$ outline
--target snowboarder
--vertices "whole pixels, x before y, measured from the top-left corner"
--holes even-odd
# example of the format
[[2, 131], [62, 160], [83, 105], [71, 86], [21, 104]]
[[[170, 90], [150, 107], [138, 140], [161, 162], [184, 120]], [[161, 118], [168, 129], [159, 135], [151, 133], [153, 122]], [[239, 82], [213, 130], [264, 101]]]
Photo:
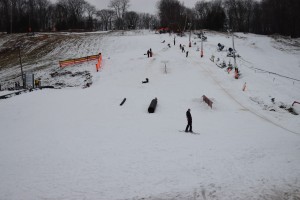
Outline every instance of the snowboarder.
[[189, 51], [186, 51], [186, 57], [188, 57], [188, 55]]
[[152, 49], [150, 47], [149, 54], [151, 58], [152, 56]]
[[186, 113], [187, 121], [188, 123], [186, 127], [185, 132], [193, 132], [192, 129], [192, 117], [190, 111], [190, 109], [188, 109], [188, 111]]
[[148, 59], [150, 56], [150, 51], [148, 49], [147, 53]]

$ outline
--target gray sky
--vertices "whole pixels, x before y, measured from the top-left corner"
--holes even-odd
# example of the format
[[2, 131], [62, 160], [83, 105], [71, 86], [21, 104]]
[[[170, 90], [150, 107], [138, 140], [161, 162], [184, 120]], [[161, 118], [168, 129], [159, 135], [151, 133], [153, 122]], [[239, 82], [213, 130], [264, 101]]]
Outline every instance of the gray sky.
[[[157, 10], [156, 7], [156, 3], [159, 1], [157, 0], [130, 0], [130, 4], [129, 11], [144, 12], [152, 14], [156, 14]], [[108, 8], [108, 3], [109, 5], [110, 0], [85, 0], [88, 2], [92, 5], [93, 5], [99, 10]], [[198, 0], [180, 0], [180, 2], [183, 2], [186, 7], [192, 8]]]

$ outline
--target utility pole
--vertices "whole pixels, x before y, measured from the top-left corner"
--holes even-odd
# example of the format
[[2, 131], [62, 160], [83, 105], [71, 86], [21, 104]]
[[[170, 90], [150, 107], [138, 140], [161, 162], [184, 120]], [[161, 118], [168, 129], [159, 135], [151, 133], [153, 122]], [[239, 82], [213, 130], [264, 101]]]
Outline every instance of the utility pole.
[[234, 44], [234, 34], [232, 31], [232, 39], [233, 51], [234, 65], [235, 68], [237, 68], [236, 59], [236, 55], [235, 54], [236, 52]]
[[203, 30], [201, 33], [201, 59], [203, 56], [203, 38], [204, 34], [203, 36]]
[[189, 33], [190, 31], [189, 36], [189, 47], [191, 47], [191, 28], [192, 24], [190, 23], [188, 23], [189, 27]]
[[21, 75], [23, 87], [25, 90], [25, 83], [24, 78], [22, 65], [21, 52], [20, 53], [21, 49], [21, 46], [18, 46], [19, 56], [20, 65], [21, 71]]

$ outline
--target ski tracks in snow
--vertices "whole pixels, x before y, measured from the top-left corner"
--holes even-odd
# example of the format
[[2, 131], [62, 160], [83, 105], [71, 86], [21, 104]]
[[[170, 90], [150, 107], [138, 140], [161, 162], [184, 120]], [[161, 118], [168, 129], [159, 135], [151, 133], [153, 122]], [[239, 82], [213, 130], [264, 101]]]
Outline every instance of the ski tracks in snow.
[[262, 115], [254, 111], [254, 110], [247, 107], [237, 100], [233, 95], [229, 93], [227, 89], [224, 88], [216, 78], [212, 75], [213, 73], [206, 67], [201, 66], [201, 68], [205, 70], [207, 73], [217, 85], [221, 88], [224, 93], [240, 106], [242, 107], [242, 110], [247, 111], [269, 123], [273, 124], [273, 125], [286, 131], [295, 134], [300, 135], [300, 133], [289, 129], [273, 121], [265, 116]]

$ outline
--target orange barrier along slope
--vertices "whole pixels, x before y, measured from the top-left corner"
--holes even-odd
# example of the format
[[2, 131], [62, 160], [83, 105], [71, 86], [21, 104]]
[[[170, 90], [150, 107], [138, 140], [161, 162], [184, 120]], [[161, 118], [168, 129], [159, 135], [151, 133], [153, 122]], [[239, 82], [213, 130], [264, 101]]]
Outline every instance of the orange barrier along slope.
[[100, 53], [96, 55], [94, 55], [78, 58], [65, 60], [63, 61], [59, 61], [59, 66], [61, 67], [65, 67], [71, 65], [80, 63], [89, 61], [94, 60], [100, 59], [99, 58], [101, 55], [101, 53]]

